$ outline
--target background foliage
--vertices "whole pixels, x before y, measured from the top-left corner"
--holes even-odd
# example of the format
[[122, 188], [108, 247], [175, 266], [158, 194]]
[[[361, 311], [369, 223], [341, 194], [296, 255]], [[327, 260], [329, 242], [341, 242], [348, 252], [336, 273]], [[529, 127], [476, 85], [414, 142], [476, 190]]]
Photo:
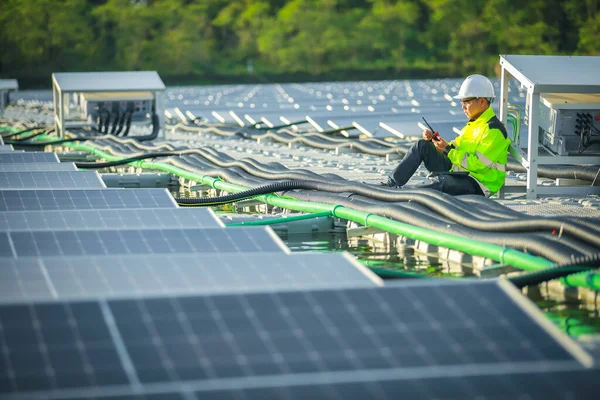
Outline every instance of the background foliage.
[[[600, 55], [600, 0], [196, 0], [1, 0], [0, 5], [0, 76], [19, 79], [22, 86], [49, 85], [50, 73], [62, 71], [157, 70], [168, 84], [274, 80], [369, 79], [410, 77], [414, 78], [463, 76], [470, 73], [494, 74], [500, 54], [539, 54]], [[254, 73], [248, 73], [249, 63]]]

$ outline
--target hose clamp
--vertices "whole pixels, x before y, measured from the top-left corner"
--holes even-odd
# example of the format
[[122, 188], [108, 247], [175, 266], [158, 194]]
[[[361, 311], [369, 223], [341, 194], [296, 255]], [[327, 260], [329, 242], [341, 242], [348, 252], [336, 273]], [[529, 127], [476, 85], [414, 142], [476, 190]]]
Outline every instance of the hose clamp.
[[505, 265], [504, 259], [504, 255], [507, 249], [506, 247], [503, 247], [501, 252], [500, 253], [499, 257], [501, 265]]

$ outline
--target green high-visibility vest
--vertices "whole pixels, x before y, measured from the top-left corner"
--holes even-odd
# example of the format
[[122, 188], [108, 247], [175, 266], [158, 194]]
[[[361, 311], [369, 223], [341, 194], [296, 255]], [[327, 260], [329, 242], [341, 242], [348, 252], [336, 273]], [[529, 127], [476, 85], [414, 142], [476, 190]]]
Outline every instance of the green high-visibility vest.
[[475, 121], [469, 121], [455, 140], [450, 143], [454, 147], [447, 154], [453, 165], [452, 171], [466, 171], [478, 181], [485, 195], [489, 196], [497, 192], [505, 183], [508, 149], [511, 142], [504, 126], [495, 115], [494, 110], [490, 106]]

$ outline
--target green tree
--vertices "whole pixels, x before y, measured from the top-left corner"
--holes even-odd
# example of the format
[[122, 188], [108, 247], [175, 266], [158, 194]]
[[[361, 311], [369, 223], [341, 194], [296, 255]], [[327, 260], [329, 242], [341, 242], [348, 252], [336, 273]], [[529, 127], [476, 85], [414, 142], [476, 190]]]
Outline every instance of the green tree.
[[60, 7], [56, 7], [56, 2], [49, 0], [5, 0], [0, 7], [0, 41], [2, 47], [0, 64], [3, 70], [11, 71], [19, 76], [45, 75], [53, 71], [62, 71], [70, 69], [86, 69], [94, 66], [96, 53], [93, 31], [89, 21], [90, 8], [86, 0], [64, 0]]

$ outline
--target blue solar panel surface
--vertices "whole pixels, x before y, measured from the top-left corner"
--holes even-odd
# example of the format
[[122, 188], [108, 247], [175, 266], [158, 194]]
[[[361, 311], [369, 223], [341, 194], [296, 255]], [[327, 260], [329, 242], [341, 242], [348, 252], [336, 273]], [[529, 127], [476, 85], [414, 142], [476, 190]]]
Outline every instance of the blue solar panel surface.
[[0, 212], [0, 231], [65, 230], [88, 230], [111, 229], [184, 228], [216, 228], [224, 226], [212, 211], [206, 208], [165, 208], [161, 209], [115, 209], [48, 211], [14, 211]]
[[[403, 387], [408, 398], [474, 398], [496, 394], [501, 399], [541, 390], [544, 396], [560, 393], [561, 398], [581, 390], [578, 380], [588, 388], [598, 387], [598, 381], [584, 378], [589, 373], [568, 350], [516, 303], [498, 283], [494, 281], [484, 283], [412, 284], [379, 288], [318, 290], [220, 295], [163, 297], [85, 302], [32, 303], [0, 306], [0, 347], [10, 349], [0, 373], [0, 393], [31, 395], [30, 391], [54, 390], [57, 398], [63, 393], [76, 398], [87, 398], [102, 394], [101, 386], [109, 385], [112, 394], [129, 396], [138, 393], [176, 393], [182, 389], [202, 399], [216, 396], [257, 399], [290, 393], [339, 399], [354, 393], [361, 398], [390, 398]], [[581, 373], [572, 382], [570, 372]], [[541, 369], [551, 373], [535, 376]], [[454, 379], [472, 376], [474, 380]]]
[[24, 152], [20, 153], [4, 153], [0, 154], [0, 164], [13, 163], [59, 163], [59, 158], [55, 153], [43, 152]]
[[112, 255], [119, 254], [156, 254], [254, 252], [282, 252], [285, 247], [269, 228], [261, 227], [246, 227], [233, 229], [149, 229], [131, 230], [127, 229], [113, 230], [26, 231], [4, 232], [0, 233], [0, 256], [27, 257]]
[[58, 163], [43, 162], [35, 163], [4, 163], [0, 162], [0, 172], [22, 172], [45, 171], [75, 171], [77, 170], [74, 163], [70, 162]]
[[0, 211], [60, 210], [110, 209], [162, 208], [172, 208], [176, 207], [173, 197], [164, 189], [106, 189], [102, 190], [86, 189], [58, 190], [51, 189], [47, 190], [0, 190]]
[[291, 254], [270, 252], [266, 253], [245, 253], [142, 255], [25, 258], [1, 260], [3, 265], [0, 269], [0, 303], [14, 303], [36, 301], [72, 300], [106, 298], [137, 298], [146, 296], [223, 293], [243, 293], [282, 290], [303, 290], [321, 288], [362, 287], [375, 286], [380, 281], [363, 267], [349, 258], [336, 254]]
[[104, 188], [106, 187], [96, 171], [37, 171], [35, 172], [0, 172], [0, 189], [87, 189]]

